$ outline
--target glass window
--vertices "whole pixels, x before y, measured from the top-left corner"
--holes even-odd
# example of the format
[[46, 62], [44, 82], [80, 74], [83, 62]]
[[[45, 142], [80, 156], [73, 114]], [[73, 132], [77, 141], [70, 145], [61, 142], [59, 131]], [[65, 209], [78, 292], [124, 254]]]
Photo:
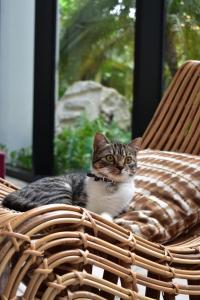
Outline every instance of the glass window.
[[18, 1], [6, 0], [1, 0], [0, 19], [0, 100], [0, 149], [5, 151], [7, 155], [7, 161], [12, 172], [19, 168], [28, 171], [32, 170], [32, 162], [31, 158], [32, 146], [32, 121], [33, 99], [33, 66], [34, 44], [34, 0], [27, 1], [25, 0]]
[[59, 0], [60, 16], [60, 36], [59, 40], [60, 44], [59, 62], [59, 100], [56, 106], [56, 127], [55, 150], [55, 161], [56, 173], [61, 173], [67, 169], [87, 169], [89, 166], [92, 141], [93, 136], [96, 131], [104, 132], [109, 137], [114, 137], [123, 140], [127, 140], [131, 137], [130, 130], [130, 112], [132, 100], [133, 72], [133, 56], [134, 34], [135, 10], [135, 1], [131, 0]]

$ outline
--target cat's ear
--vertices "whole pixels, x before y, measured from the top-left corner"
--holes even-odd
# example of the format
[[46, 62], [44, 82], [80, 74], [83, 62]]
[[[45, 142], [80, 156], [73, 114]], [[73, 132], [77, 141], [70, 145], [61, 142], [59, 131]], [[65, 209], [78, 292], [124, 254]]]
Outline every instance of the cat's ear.
[[127, 145], [137, 152], [140, 150], [141, 146], [142, 139], [143, 138], [139, 137], [134, 139]]
[[100, 133], [96, 133], [95, 135], [93, 144], [94, 150], [98, 149], [105, 146], [105, 145], [109, 144], [109, 140], [102, 134]]

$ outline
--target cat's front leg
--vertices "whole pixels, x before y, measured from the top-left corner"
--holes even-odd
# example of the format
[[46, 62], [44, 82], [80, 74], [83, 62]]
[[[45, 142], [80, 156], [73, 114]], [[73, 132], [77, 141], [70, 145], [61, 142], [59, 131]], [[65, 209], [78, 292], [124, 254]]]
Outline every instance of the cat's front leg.
[[106, 220], [112, 222], [113, 220], [113, 219], [112, 215], [106, 212], [102, 212], [104, 213], [101, 213], [101, 217], [102, 217]]

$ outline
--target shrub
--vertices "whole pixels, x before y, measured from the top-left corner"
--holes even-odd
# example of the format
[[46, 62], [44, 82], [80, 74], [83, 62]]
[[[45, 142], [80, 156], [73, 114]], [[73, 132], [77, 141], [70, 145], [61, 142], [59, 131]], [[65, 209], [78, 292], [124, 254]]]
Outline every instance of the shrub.
[[26, 170], [32, 170], [32, 149], [29, 147], [25, 148], [21, 148], [20, 150], [16, 151], [11, 151], [9, 155], [9, 164], [14, 167], [20, 168]]

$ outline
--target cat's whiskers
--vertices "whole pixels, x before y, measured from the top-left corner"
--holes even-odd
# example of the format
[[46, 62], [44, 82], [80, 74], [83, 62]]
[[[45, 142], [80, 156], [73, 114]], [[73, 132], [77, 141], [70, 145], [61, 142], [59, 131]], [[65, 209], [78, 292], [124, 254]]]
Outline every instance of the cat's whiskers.
[[110, 175], [109, 172], [109, 170], [105, 167], [106, 168], [102, 168], [99, 170], [94, 169], [96, 168], [92, 168], [92, 173], [98, 177], [100, 177], [112, 180], [109, 175]]
[[131, 179], [127, 171], [123, 170], [118, 173], [120, 174], [114, 174], [114, 172], [111, 172], [110, 169], [111, 168], [105, 167], [98, 170], [97, 171], [94, 167], [92, 170], [93, 174], [94, 174], [99, 177], [105, 178], [110, 180], [114, 182], [112, 183], [121, 183], [126, 182], [130, 180], [132, 180]]

